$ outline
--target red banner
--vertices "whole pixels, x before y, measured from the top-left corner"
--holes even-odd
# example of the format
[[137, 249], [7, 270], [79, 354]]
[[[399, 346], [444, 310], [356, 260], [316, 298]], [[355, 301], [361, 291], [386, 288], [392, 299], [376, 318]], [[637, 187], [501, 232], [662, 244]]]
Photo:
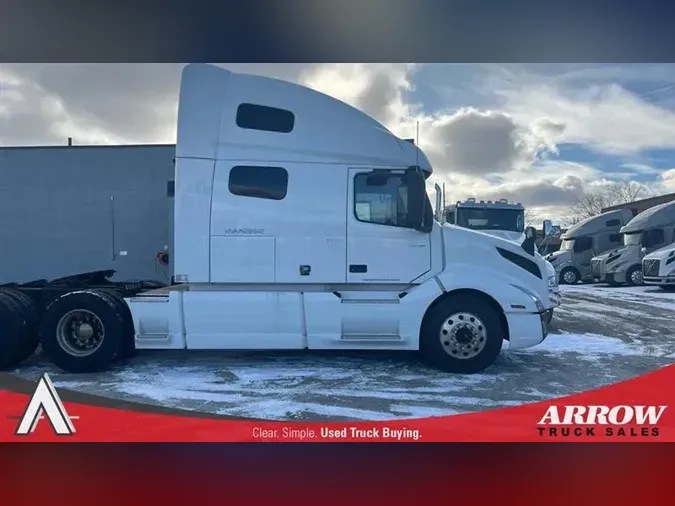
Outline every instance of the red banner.
[[[669, 409], [675, 396], [675, 366], [669, 366], [642, 376], [610, 386], [557, 399], [514, 407], [441, 417], [396, 420], [383, 422], [284, 422], [230, 419], [214, 415], [177, 410], [168, 414], [152, 413], [152, 407], [128, 409], [66, 401], [61, 405], [74, 430], [62, 435], [56, 435], [57, 426], [48, 410], [42, 410], [32, 423], [24, 421], [23, 435], [17, 435], [22, 419], [30, 410], [31, 394], [0, 390], [0, 441], [121, 442], [240, 442], [249, 441], [272, 442], [339, 442], [350, 441], [373, 442], [415, 442], [464, 441], [468, 442], [555, 441], [601, 441], [624, 442], [675, 441], [675, 414]], [[65, 396], [66, 391], [58, 391], [59, 395]], [[115, 403], [107, 398], [103, 403]]]

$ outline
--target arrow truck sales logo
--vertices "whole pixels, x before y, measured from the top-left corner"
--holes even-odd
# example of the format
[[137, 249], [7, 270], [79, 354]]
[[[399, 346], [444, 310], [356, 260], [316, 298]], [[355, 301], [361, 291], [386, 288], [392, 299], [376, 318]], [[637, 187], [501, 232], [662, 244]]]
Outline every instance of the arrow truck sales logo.
[[551, 405], [538, 423], [537, 429], [540, 436], [559, 437], [593, 437], [597, 436], [614, 437], [659, 437], [658, 423], [668, 406], [642, 406], [620, 405], [616, 406], [596, 405], [570, 405], [560, 407]]
[[17, 435], [28, 435], [33, 433], [37, 427], [39, 421], [46, 417], [49, 421], [54, 432], [58, 435], [72, 435], [77, 432], [71, 420], [79, 417], [69, 416], [48, 374], [46, 372], [40, 380], [20, 420], [15, 433]]

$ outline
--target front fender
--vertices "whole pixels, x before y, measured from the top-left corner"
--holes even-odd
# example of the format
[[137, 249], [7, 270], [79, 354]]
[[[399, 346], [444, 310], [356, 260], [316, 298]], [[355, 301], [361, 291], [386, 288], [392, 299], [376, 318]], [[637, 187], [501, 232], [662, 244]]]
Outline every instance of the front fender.
[[[549, 296], [548, 288], [545, 281], [541, 281], [542, 287], [546, 286], [546, 293], [545, 298], [532, 287], [532, 283], [525, 283], [520, 279], [506, 275], [494, 270], [472, 264], [459, 265], [454, 264], [451, 272], [443, 272], [437, 278], [445, 292], [451, 292], [464, 289], [475, 290], [483, 293], [495, 300], [506, 314], [513, 313], [541, 313], [546, 305], [546, 300]], [[538, 307], [536, 300], [543, 306]]]
[[562, 262], [556, 264], [554, 267], [556, 274], [556, 275], [560, 275], [563, 269], [569, 266], [573, 265], [573, 260], [569, 259]]

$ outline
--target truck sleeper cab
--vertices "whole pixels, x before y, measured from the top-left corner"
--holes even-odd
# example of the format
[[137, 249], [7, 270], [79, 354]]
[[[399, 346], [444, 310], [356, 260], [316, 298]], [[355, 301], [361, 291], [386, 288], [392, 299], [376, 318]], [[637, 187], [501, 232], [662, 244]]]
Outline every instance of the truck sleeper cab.
[[645, 255], [660, 249], [675, 242], [675, 202], [669, 202], [648, 209], [637, 215], [620, 230], [623, 236], [623, 246], [595, 257], [592, 260], [593, 276], [601, 282], [613, 285], [625, 284], [630, 286], [643, 284], [643, 259]]
[[171, 254], [176, 285], [125, 296], [112, 290], [86, 289], [67, 293], [50, 304], [41, 319], [39, 336], [44, 350], [56, 365], [73, 373], [103, 370], [132, 349], [271, 350], [289, 349], [418, 350], [431, 364], [447, 372], [475, 373], [494, 363], [506, 339], [513, 350], [541, 344], [548, 332], [545, 315], [548, 290], [545, 261], [534, 254], [534, 238], [530, 235], [522, 245], [462, 228], [441, 225], [434, 220], [425, 185], [433, 170], [424, 153], [412, 143], [399, 139], [380, 124], [351, 106], [305, 87], [268, 78], [233, 73], [218, 67], [192, 63], [183, 70], [179, 100], [174, 193], [174, 245]]
[[632, 211], [625, 209], [608, 212], [588, 218], [571, 227], [561, 235], [561, 246], [559, 250], [544, 257], [553, 265], [561, 284], [575, 284], [581, 281], [586, 282], [593, 281], [596, 276], [592, 268], [592, 261], [593, 257], [620, 246], [621, 242], [620, 228], [631, 220], [633, 216]]

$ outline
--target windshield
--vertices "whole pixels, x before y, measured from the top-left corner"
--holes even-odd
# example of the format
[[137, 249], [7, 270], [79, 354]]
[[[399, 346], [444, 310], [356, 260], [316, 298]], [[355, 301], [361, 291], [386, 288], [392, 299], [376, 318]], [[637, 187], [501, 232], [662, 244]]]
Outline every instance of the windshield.
[[461, 208], [457, 210], [457, 225], [474, 230], [500, 230], [511, 231], [521, 233], [524, 231], [524, 210], [520, 209], [495, 209], [473, 208]]
[[626, 246], [637, 246], [642, 244], [642, 232], [636, 233], [630, 233], [624, 234], [623, 239], [623, 244]]
[[570, 239], [566, 240], [563, 240], [561, 243], [560, 250], [563, 251], [572, 251], [574, 247], [575, 239]]

